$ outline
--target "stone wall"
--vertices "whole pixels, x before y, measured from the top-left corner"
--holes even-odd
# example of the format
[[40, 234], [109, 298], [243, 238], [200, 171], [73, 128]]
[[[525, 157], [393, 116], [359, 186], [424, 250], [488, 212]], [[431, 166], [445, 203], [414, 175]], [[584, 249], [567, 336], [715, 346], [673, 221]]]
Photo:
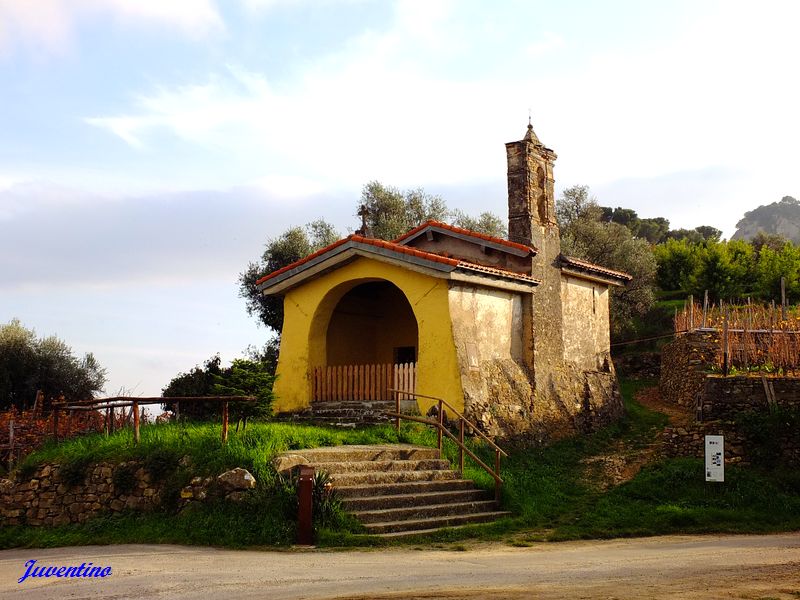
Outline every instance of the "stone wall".
[[663, 399], [667, 401], [694, 409], [697, 405], [698, 396], [703, 392], [705, 375], [714, 361], [720, 342], [718, 332], [695, 331], [695, 332], [680, 335], [672, 342], [662, 347], [660, 377], [659, 388]]
[[[704, 435], [723, 435], [725, 442], [725, 464], [750, 465], [758, 451], [763, 450], [761, 441], [753, 439], [734, 421], [717, 420], [697, 423], [684, 427], [666, 427], [663, 433], [662, 453], [667, 457], [686, 457], [703, 458], [705, 451]], [[776, 450], [774, 458], [788, 465], [800, 466], [800, 429], [780, 435], [773, 443]]]
[[[145, 468], [138, 463], [133, 461], [114, 464], [105, 462], [89, 466], [82, 481], [69, 483], [62, 466], [51, 464], [40, 465], [30, 478], [23, 478], [18, 471], [14, 479], [0, 479], [0, 526], [10, 525], [53, 526], [84, 522], [101, 513], [117, 513], [129, 510], [154, 510], [161, 507], [164, 483], [154, 481]], [[179, 507], [209, 498], [209, 491], [215, 489], [220, 492], [217, 496], [232, 500], [241, 500], [245, 490], [255, 487], [255, 478], [244, 469], [234, 469], [215, 477], [202, 478], [196, 477], [180, 492]]]
[[698, 415], [699, 419], [705, 421], [719, 419], [729, 419], [738, 413], [747, 412], [762, 412], [770, 409], [771, 405], [788, 409], [800, 407], [800, 379], [783, 377], [755, 377], [749, 376], [725, 377], [709, 375], [704, 378], [704, 388], [700, 400]]

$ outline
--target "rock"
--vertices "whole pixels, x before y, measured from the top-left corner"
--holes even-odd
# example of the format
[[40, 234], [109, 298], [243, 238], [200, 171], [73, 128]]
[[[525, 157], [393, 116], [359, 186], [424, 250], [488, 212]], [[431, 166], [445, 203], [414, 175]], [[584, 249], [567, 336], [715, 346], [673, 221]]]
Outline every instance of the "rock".
[[184, 455], [179, 461], [179, 466], [183, 467], [187, 467], [191, 466], [193, 462], [191, 457], [188, 455]]
[[251, 473], [245, 469], [238, 467], [221, 474], [217, 477], [217, 482], [225, 489], [229, 491], [244, 490], [251, 489], [256, 487], [256, 483], [255, 479]]
[[194, 493], [191, 487], [186, 487], [181, 490], [180, 495], [181, 499], [189, 499], [193, 498], [194, 494]]
[[243, 500], [247, 495], [245, 491], [234, 491], [227, 494], [226, 497], [227, 500], [235, 502], [239, 502]]
[[8, 479], [0, 479], [0, 494], [6, 494], [11, 493], [14, 488], [14, 482]]
[[308, 465], [309, 461], [303, 456], [295, 454], [284, 454], [276, 456], [272, 461], [272, 465], [279, 474], [286, 474], [296, 467], [303, 465]]

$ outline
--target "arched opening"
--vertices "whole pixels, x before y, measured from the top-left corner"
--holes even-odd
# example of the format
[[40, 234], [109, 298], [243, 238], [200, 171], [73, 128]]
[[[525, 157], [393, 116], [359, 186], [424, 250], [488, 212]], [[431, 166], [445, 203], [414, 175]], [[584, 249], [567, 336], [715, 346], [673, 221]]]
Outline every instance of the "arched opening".
[[389, 400], [393, 396], [386, 390], [393, 388], [414, 392], [419, 343], [417, 319], [405, 294], [394, 284], [385, 280], [368, 280], [354, 286], [342, 295], [331, 310], [324, 337], [324, 366], [314, 369], [314, 400]]
[[339, 365], [381, 363], [403, 363], [416, 361], [418, 345], [418, 331], [417, 322], [410, 304], [401, 290], [388, 281], [373, 281], [357, 285], [341, 297], [333, 311], [328, 325], [326, 339], [326, 356], [328, 365]]

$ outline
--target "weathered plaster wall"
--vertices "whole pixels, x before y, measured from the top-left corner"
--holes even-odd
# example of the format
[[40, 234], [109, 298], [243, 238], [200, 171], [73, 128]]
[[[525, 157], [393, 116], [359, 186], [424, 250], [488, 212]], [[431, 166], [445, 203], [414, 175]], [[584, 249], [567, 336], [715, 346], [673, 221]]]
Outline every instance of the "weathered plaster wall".
[[564, 356], [566, 360], [583, 369], [590, 370], [601, 370], [610, 358], [609, 306], [608, 302], [609, 294], [607, 286], [573, 277], [563, 276], [561, 280], [561, 299], [562, 303]]
[[448, 294], [454, 341], [459, 361], [466, 416], [491, 435], [506, 437], [510, 433], [530, 428], [533, 397], [530, 379], [523, 362], [523, 301], [522, 294], [453, 283]]
[[386, 282], [376, 282], [355, 287], [342, 297], [332, 315], [327, 332], [327, 365], [334, 365], [388, 363], [394, 362], [394, 348], [399, 347], [417, 347], [417, 323], [410, 305], [399, 289]]
[[[331, 316], [340, 299], [352, 288], [362, 283], [386, 280], [397, 286], [409, 301], [418, 325], [418, 369], [417, 388], [419, 392], [451, 400], [459, 409], [463, 409], [461, 381], [450, 318], [447, 281], [365, 257], [360, 258], [288, 292], [284, 299], [285, 320], [281, 340], [280, 357], [274, 389], [276, 397], [273, 407], [278, 412], [293, 412], [302, 410], [310, 405], [312, 390], [311, 374], [314, 367], [326, 365], [327, 356], [327, 333]], [[420, 402], [420, 410], [427, 411], [430, 403]]]

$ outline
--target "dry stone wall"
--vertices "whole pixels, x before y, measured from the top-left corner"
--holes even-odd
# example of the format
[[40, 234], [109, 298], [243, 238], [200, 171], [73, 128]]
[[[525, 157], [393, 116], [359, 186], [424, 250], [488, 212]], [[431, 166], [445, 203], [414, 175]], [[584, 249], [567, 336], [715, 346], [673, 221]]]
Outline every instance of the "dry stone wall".
[[677, 337], [672, 343], [665, 345], [662, 350], [659, 388], [663, 399], [673, 403], [695, 409], [698, 397], [703, 392], [705, 376], [714, 361], [720, 342], [718, 332], [695, 331]]
[[705, 378], [703, 394], [700, 399], [699, 410], [700, 420], [730, 419], [741, 412], [761, 412], [770, 410], [773, 406], [786, 409], [800, 408], [800, 379], [783, 377], [755, 377], [751, 376], [725, 377], [710, 375]]
[[[164, 483], [153, 481], [152, 476], [141, 464], [132, 461], [114, 464], [105, 462], [89, 466], [81, 481], [75, 481], [61, 465], [47, 464], [40, 465], [30, 478], [24, 478], [18, 472], [14, 479], [0, 479], [0, 526], [10, 525], [53, 526], [84, 522], [101, 513], [117, 513], [130, 510], [154, 510], [162, 507]], [[243, 498], [247, 490], [257, 485], [252, 475], [244, 469], [233, 469], [216, 477], [194, 478], [181, 490], [179, 504], [180, 509], [193, 502], [202, 501], [213, 496], [209, 491], [217, 492], [216, 496], [235, 501]]]

